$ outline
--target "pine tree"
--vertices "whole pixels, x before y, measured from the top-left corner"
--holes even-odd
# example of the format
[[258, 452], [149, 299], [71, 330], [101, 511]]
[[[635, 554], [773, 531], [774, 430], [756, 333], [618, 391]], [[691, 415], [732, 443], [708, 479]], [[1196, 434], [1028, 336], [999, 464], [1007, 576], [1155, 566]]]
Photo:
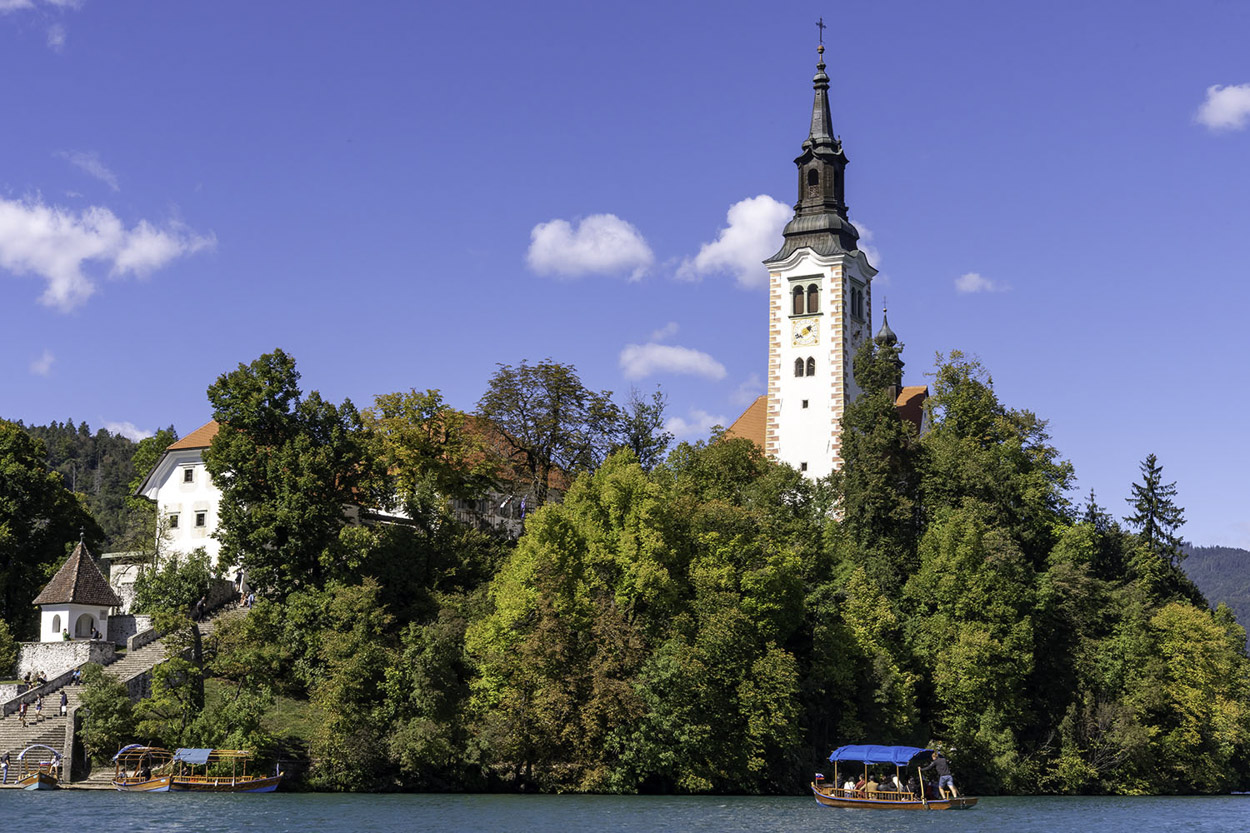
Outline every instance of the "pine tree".
[[1162, 465], [1158, 463], [1156, 456], [1152, 453], [1140, 464], [1143, 481], [1132, 485], [1132, 497], [1125, 499], [1135, 511], [1123, 520], [1138, 531], [1138, 536], [1147, 549], [1172, 566], [1178, 566], [1185, 556], [1182, 548], [1182, 540], [1175, 532], [1185, 523], [1184, 510], [1174, 502], [1177, 492], [1176, 483], [1162, 484]]

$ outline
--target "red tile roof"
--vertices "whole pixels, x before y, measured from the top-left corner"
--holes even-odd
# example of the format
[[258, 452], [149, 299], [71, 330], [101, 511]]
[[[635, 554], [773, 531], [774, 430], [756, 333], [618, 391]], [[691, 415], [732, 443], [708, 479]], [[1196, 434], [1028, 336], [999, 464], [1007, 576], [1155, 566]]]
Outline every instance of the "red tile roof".
[[[753, 440], [762, 450], [765, 446], [768, 399], [767, 395], [760, 395], [725, 432], [726, 438], [741, 438]], [[895, 406], [900, 418], [911, 423], [920, 431], [924, 414], [923, 405], [928, 396], [928, 389], [926, 385], [902, 387], [896, 398]]]
[[767, 395], [760, 395], [725, 432], [725, 438], [740, 438], [754, 441], [762, 450], [765, 446], [767, 410], [768, 399]]
[[52, 579], [34, 600], [35, 605], [64, 604], [77, 604], [113, 607], [121, 605], [121, 600], [99, 570], [84, 543], [80, 541], [69, 558]]
[[167, 450], [174, 450], [206, 448], [210, 446], [213, 439], [218, 432], [219, 425], [215, 420], [209, 422], [177, 441], [168, 446]]

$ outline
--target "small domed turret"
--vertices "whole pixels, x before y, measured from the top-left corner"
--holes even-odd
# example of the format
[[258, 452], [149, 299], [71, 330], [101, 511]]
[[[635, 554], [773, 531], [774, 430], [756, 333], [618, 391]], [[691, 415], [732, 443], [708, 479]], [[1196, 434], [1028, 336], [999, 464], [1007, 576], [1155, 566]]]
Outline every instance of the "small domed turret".
[[887, 345], [892, 346], [898, 343], [898, 338], [888, 325], [888, 320], [884, 307], [882, 316], [883, 320], [881, 327], [874, 339], [877, 344], [883, 346]]

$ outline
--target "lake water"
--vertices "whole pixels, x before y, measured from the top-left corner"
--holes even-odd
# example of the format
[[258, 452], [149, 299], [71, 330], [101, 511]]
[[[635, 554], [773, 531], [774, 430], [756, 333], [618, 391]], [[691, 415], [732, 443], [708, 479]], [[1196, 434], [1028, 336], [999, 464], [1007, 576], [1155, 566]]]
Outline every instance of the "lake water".
[[0, 790], [0, 815], [8, 829], [63, 832], [171, 831], [409, 831], [437, 833], [647, 833], [669, 831], [724, 833], [902, 833], [934, 831], [968, 833], [1064, 833], [1069, 830], [1102, 833], [1141, 833], [1145, 831], [1250, 832], [1250, 797], [1162, 798], [987, 798], [968, 811], [918, 812], [823, 809], [807, 798], [436, 795], [358, 795], [288, 794], [254, 795], [134, 794], [99, 791], [29, 792]]

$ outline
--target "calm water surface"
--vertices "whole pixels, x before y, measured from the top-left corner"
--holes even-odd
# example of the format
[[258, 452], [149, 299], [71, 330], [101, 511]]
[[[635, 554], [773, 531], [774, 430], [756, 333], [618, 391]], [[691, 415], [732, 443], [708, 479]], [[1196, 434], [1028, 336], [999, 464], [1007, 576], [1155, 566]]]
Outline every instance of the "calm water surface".
[[926, 833], [930, 832], [1059, 833], [1066, 831], [1095, 831], [1099, 833], [1135, 833], [1155, 831], [1250, 832], [1250, 797], [1170, 798], [986, 798], [974, 809], [960, 812], [902, 812], [823, 809], [807, 798], [695, 798], [568, 796], [388, 795], [384, 796], [289, 794], [224, 796], [215, 795], [128, 794], [97, 791], [31, 792], [0, 790], [0, 816], [8, 830], [61, 831], [266, 831], [436, 831], [440, 833], [548, 833], [686, 831], [773, 833]]

